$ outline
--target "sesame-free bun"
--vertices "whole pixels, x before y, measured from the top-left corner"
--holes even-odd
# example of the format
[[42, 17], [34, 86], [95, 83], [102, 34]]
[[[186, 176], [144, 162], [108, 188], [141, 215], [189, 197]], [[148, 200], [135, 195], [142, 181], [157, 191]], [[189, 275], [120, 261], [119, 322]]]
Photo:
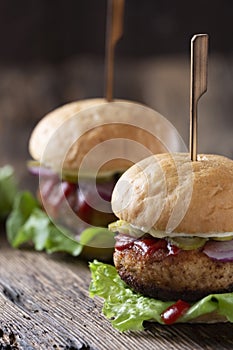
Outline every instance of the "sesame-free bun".
[[94, 99], [86, 99], [73, 102], [64, 105], [52, 111], [43, 117], [36, 126], [32, 132], [29, 141], [29, 151], [31, 155], [35, 160], [40, 161], [42, 160], [44, 150], [47, 144], [56, 130], [60, 128], [63, 123], [64, 123], [75, 115], [82, 110], [97, 105], [101, 104], [106, 103], [106, 100], [99, 98]]
[[113, 211], [117, 217], [130, 223], [146, 232], [152, 228], [159, 231], [165, 231], [169, 235], [180, 233], [181, 236], [192, 234], [207, 236], [218, 236], [225, 232], [233, 232], [233, 161], [225, 157], [217, 155], [199, 155], [197, 161], [191, 161], [189, 155], [185, 153], [166, 153], [151, 156], [134, 165], [123, 174], [115, 186], [112, 197], [112, 207]]
[[[90, 99], [69, 103], [53, 111], [44, 117], [37, 125], [33, 131], [29, 141], [29, 152], [34, 159], [42, 164], [58, 171], [62, 169], [64, 171], [77, 172], [82, 165], [83, 172], [92, 171], [98, 169], [104, 172], [116, 171], [120, 172], [125, 170], [134, 163], [154, 153], [166, 152], [170, 148], [177, 150], [183, 148], [182, 142], [179, 138], [178, 134], [168, 121], [158, 113], [143, 105], [123, 100], [109, 103], [104, 99]], [[119, 139], [114, 143], [110, 143], [116, 139]]]

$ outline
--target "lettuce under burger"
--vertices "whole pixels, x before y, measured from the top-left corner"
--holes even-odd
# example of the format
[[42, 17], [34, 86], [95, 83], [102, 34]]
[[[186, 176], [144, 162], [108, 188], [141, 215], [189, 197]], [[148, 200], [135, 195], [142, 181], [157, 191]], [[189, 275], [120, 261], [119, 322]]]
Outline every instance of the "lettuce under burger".
[[[211, 317], [219, 316], [219, 320], [224, 317], [228, 322], [233, 322], [233, 293], [211, 294], [194, 303], [190, 303], [182, 315], [183, 307], [177, 312], [176, 310], [179, 305], [178, 301], [163, 301], [148, 297], [142, 295], [134, 292], [119, 276], [115, 267], [111, 265], [96, 261], [93, 261], [90, 265], [92, 276], [92, 280], [90, 286], [90, 297], [98, 296], [104, 299], [103, 313], [110, 321], [115, 329], [121, 332], [128, 331], [133, 331], [144, 330], [144, 321], [156, 322], [163, 324], [169, 324], [179, 322], [194, 322], [199, 320], [203, 322], [208, 319], [211, 323]], [[167, 310], [170, 310], [170, 316], [164, 319], [164, 315]], [[170, 322], [171, 319], [175, 322]], [[179, 317], [176, 318], [177, 313]]]

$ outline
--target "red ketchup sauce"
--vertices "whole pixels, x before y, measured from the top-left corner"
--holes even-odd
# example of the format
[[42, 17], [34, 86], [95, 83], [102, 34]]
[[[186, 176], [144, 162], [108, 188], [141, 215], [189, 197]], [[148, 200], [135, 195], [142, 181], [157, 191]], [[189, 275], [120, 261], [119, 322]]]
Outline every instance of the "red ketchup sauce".
[[144, 255], [149, 254], [147, 255], [152, 255], [156, 254], [157, 258], [157, 260], [161, 260], [166, 257], [170, 255], [175, 255], [179, 253], [180, 249], [177, 247], [171, 244], [165, 239], [153, 238], [155, 237], [149, 236], [144, 236], [141, 238], [137, 239], [128, 235], [119, 234], [116, 238], [116, 240], [115, 249], [121, 251], [133, 248], [133, 249], [138, 251], [142, 254]]
[[190, 304], [182, 300], [178, 300], [178, 301], [166, 309], [161, 315], [161, 317], [163, 321], [166, 325], [170, 325], [176, 322], [181, 316], [185, 314], [186, 311], [190, 308]]

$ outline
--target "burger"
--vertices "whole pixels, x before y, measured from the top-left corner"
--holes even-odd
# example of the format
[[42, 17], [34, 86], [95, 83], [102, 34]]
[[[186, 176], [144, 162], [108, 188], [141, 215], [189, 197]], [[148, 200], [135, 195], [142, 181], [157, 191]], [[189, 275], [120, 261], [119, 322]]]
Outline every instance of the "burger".
[[199, 155], [197, 161], [191, 161], [187, 153], [164, 153], [150, 156], [134, 165], [123, 174], [115, 186], [112, 196], [112, 209], [119, 220], [109, 225], [110, 229], [117, 233], [114, 255], [114, 266], [102, 264], [96, 261], [90, 264], [92, 275], [90, 290], [91, 296], [98, 295], [105, 298], [104, 313], [119, 331], [143, 329], [144, 321], [155, 321], [165, 325], [180, 322], [233, 322], [233, 161], [220, 155]]
[[51, 112], [39, 121], [32, 133], [29, 142], [29, 151], [33, 159], [29, 164], [30, 171], [39, 177], [39, 184], [38, 197], [42, 205], [51, 218], [69, 227], [77, 238], [84, 229], [91, 226], [98, 227], [105, 227], [116, 218], [111, 208], [111, 195], [114, 187], [121, 174], [133, 164], [149, 154], [163, 152], [169, 148], [179, 149], [183, 147], [174, 128], [158, 113], [143, 105], [127, 101], [118, 101], [109, 103], [104, 99], [87, 99], [67, 104]]

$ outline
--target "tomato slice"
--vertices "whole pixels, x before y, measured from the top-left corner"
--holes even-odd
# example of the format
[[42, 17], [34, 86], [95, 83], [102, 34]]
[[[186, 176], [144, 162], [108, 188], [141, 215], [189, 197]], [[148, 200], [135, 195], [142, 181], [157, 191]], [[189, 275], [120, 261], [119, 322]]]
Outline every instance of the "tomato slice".
[[66, 198], [68, 197], [77, 190], [77, 185], [75, 184], [64, 181], [62, 181], [60, 187], [61, 185], [62, 191], [63, 193]]
[[170, 325], [176, 322], [178, 318], [179, 318], [190, 308], [190, 304], [182, 300], [178, 300], [178, 301], [166, 309], [161, 315], [161, 317], [163, 321], [166, 325]]

